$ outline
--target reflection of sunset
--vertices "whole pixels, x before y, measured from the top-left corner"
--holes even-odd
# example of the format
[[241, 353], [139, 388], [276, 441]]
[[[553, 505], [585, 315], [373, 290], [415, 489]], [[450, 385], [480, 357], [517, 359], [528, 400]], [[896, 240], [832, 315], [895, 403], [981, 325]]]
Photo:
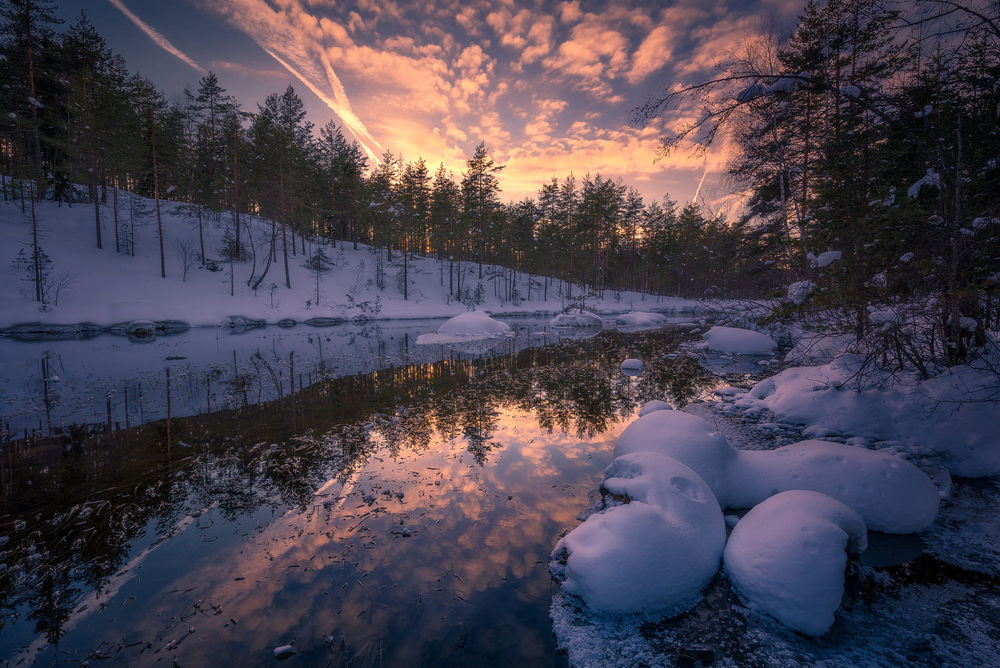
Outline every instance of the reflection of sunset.
[[[38, 521], [39, 507], [49, 512], [43, 492], [63, 476], [60, 468], [44, 469], [29, 457], [18, 465], [41, 482], [16, 491], [29, 516], [46, 531], [33, 534], [45, 561], [8, 547], [6, 557], [26, 579], [7, 596], [43, 620], [70, 653], [90, 649], [119, 661], [142, 665], [175, 655], [181, 664], [219, 651], [248, 663], [273, 661], [269, 650], [293, 642], [299, 659], [313, 664], [328, 655], [362, 661], [420, 656], [426, 662], [517, 657], [531, 664], [556, 658], [546, 613], [552, 586], [545, 562], [558, 536], [578, 523], [577, 514], [589, 505], [620, 429], [642, 402], [655, 397], [681, 404], [712, 382], [692, 359], [663, 357], [659, 351], [675, 348], [682, 334], [661, 330], [626, 335], [610, 332], [584, 342], [572, 341], [520, 351], [511, 343], [495, 357], [466, 359], [457, 353], [441, 361], [386, 368], [300, 387], [291, 403], [288, 396], [247, 409], [174, 419], [173, 428], [185, 456], [163, 460], [163, 424], [154, 422], [132, 430], [125, 439], [113, 432], [80, 454], [91, 477], [81, 483], [82, 499], [108, 498], [87, 510]], [[633, 354], [649, 361], [640, 379], [620, 373], [620, 360]], [[35, 642], [41, 660], [60, 654], [35, 632], [24, 641]], [[56, 587], [76, 587], [84, 581], [80, 597], [52, 593]], [[96, 587], [108, 587], [100, 606], [90, 599]]]
[[[210, 602], [224, 611], [222, 615], [199, 619], [196, 632], [177, 649], [178, 662], [218, 650], [219, 643], [233, 642], [234, 657], [262, 651], [295, 637], [297, 651], [320, 650], [327, 635], [342, 636], [355, 652], [368, 643], [380, 643], [388, 664], [436, 637], [443, 637], [472, 610], [483, 608], [482, 598], [497, 601], [490, 624], [516, 626], [526, 623], [510, 600], [532, 602], [549, 597], [548, 553], [561, 531], [574, 525], [610, 458], [620, 426], [588, 442], [557, 432], [550, 434], [523, 411], [501, 409], [491, 439], [500, 444], [485, 467], [479, 468], [462, 438], [449, 441], [435, 435], [427, 449], [386, 459], [382, 450], [357, 472], [353, 489], [343, 498], [341, 484], [329, 483], [306, 509], [288, 511], [258, 533], [253, 532], [165, 584], [128, 634], [148, 639], [164, 633], [162, 627], [181, 617], [184, 598]], [[470, 636], [469, 651], [486, 651]], [[539, 659], [545, 649], [522, 647]], [[371, 506], [363, 500], [368, 495], [376, 497]], [[235, 647], [248, 642], [252, 651]], [[183, 598], [172, 592], [191, 590]]]

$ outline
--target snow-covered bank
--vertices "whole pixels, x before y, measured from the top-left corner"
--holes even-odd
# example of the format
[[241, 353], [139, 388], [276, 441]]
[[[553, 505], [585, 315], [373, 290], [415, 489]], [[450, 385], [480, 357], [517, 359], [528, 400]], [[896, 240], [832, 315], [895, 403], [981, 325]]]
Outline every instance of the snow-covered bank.
[[[94, 207], [80, 203], [72, 206], [46, 201], [36, 203], [40, 246], [49, 261], [42, 266], [47, 305], [43, 310], [35, 299], [31, 214], [14, 201], [0, 202], [0, 248], [7, 254], [0, 266], [0, 331], [19, 324], [64, 325], [63, 331], [86, 331], [138, 321], [177, 322], [193, 326], [215, 326], [235, 316], [249, 322], [275, 323], [286, 321], [329, 323], [362, 319], [416, 319], [453, 317], [473, 307], [503, 316], [552, 316], [569, 308], [581, 288], [484, 264], [462, 263], [462, 293], [457, 301], [449, 291], [449, 265], [433, 258], [411, 255], [406, 265], [407, 293], [404, 300], [402, 255], [395, 250], [390, 263], [382, 250], [340, 242], [336, 247], [314, 240], [288, 239], [288, 271], [291, 288], [286, 287], [280, 233], [275, 258], [256, 290], [246, 284], [252, 275], [259, 276], [267, 262], [272, 222], [253, 217], [245, 219], [252, 234], [243, 229], [243, 242], [257, 257], [232, 264], [234, 276], [221, 251], [229, 215], [216, 220], [203, 211], [205, 266], [198, 260], [201, 244], [197, 212], [175, 202], [162, 201], [166, 278], [161, 278], [157, 228], [151, 201], [122, 192], [118, 196], [119, 251], [116, 247], [112, 204], [101, 206], [104, 249], [95, 248]], [[587, 296], [586, 309], [608, 317], [636, 310], [687, 313], [699, 310], [697, 301], [608, 290], [602, 298]], [[305, 266], [320, 247], [328, 259], [319, 272]], [[505, 282], [513, 282], [513, 290], [507, 291]], [[134, 256], [129, 252], [134, 238]]]
[[[1000, 556], [1000, 518], [997, 511], [1000, 438], [994, 433], [1000, 422], [1000, 379], [983, 364], [960, 367], [925, 381], [898, 371], [887, 382], [857, 391], [847, 387], [857, 371], [857, 359], [841, 353], [832, 363], [791, 368], [759, 382], [749, 391], [728, 387], [718, 390], [720, 401], [679, 411], [646, 410], [621, 434], [603, 486], [606, 505], [619, 503], [609, 482], [626, 458], [651, 454], [688, 466], [696, 480], [705, 482], [723, 508], [753, 508], [746, 516], [726, 515], [729, 528], [724, 570], [709, 583], [692, 577], [704, 597], [692, 610], [669, 620], [641, 605], [613, 618], [593, 609], [586, 596], [566, 587], [555, 597], [550, 611], [560, 646], [568, 650], [571, 665], [673, 665], [679, 652], [704, 652], [721, 665], [773, 664], [888, 665], [920, 653], [929, 663], [994, 663], [1000, 655], [991, 639], [1000, 629], [1000, 584], [994, 559]], [[708, 334], [702, 348], [730, 353], [766, 353], [771, 344], [750, 332], [731, 330], [713, 345]], [[577, 550], [587, 551], [584, 528], [594, 515], [571, 533]], [[869, 538], [877, 548], [871, 561], [847, 556], [863, 551]], [[894, 546], [886, 534], [922, 532]], [[627, 584], [633, 590], [656, 577], [648, 571]], [[974, 482], [950, 477], [955, 476], [995, 476]], [[791, 633], [788, 628], [823, 638], [814, 641]], [[669, 485], [669, 475], [644, 485]], [[684, 563], [671, 569], [680, 573], [692, 564]], [[714, 356], [698, 352], [709, 365]], [[649, 545], [669, 540], [659, 535]], [[864, 610], [850, 603], [865, 600]]]

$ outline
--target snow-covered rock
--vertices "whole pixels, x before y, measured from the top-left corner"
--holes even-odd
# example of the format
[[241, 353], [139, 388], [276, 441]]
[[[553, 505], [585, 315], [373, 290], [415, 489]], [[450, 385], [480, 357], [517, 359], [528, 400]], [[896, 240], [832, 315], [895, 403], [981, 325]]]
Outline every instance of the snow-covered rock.
[[638, 452], [651, 451], [672, 457], [696, 471], [715, 492], [723, 506], [726, 494], [720, 494], [727, 484], [728, 461], [736, 457], [736, 451], [705, 419], [680, 411], [670, 411], [658, 410], [635, 419], [619, 436], [615, 449], [616, 457]]
[[751, 330], [731, 327], [715, 326], [703, 335], [707, 347], [710, 351], [737, 354], [772, 354], [778, 346], [770, 336]]
[[932, 524], [937, 514], [939, 497], [932, 481], [916, 466], [896, 456], [855, 446], [812, 440], [764, 451], [744, 451], [733, 447], [702, 418], [679, 411], [657, 411], [638, 418], [620, 435], [615, 452], [616, 456], [643, 451], [652, 451], [678, 460], [697, 472], [709, 485], [723, 508], [749, 508], [782, 491], [804, 489], [824, 493], [848, 505], [862, 516], [870, 528], [889, 533], [908, 533], [922, 531]]
[[425, 334], [418, 337], [417, 344], [423, 344], [458, 343], [475, 340], [513, 336], [513, 331], [510, 326], [503, 322], [494, 319], [482, 311], [469, 311], [453, 317], [448, 320], [439, 327], [436, 334]]
[[617, 459], [609, 466], [604, 486], [615, 494], [628, 497], [632, 501], [593, 515], [559, 541], [552, 554], [551, 570], [566, 592], [582, 599], [593, 609], [616, 613], [655, 611], [674, 615], [688, 609], [700, 599], [701, 591], [717, 571], [725, 542], [725, 524], [718, 504], [708, 485], [691, 469], [676, 461], [653, 453], [638, 453]]
[[663, 314], [647, 312], [633, 311], [618, 316], [616, 322], [621, 325], [628, 326], [657, 326], [666, 322], [666, 318]]
[[620, 367], [623, 373], [630, 376], [637, 376], [643, 371], [643, 363], [641, 359], [629, 358], [623, 361]]
[[661, 410], [672, 410], [672, 406], [664, 401], [658, 400], [652, 400], [645, 403], [639, 410], [638, 415], [641, 417], [650, 413]]
[[844, 576], [848, 552], [861, 553], [867, 548], [866, 524], [856, 512], [833, 498], [813, 491], [793, 490], [771, 497], [752, 509], [733, 529], [724, 556], [725, 569], [736, 590], [751, 606], [769, 614], [787, 626], [809, 635], [817, 636], [826, 633], [832, 625], [844, 591]]
[[558, 314], [548, 322], [548, 326], [553, 327], [601, 327], [603, 324], [601, 317], [589, 311], [577, 311]]

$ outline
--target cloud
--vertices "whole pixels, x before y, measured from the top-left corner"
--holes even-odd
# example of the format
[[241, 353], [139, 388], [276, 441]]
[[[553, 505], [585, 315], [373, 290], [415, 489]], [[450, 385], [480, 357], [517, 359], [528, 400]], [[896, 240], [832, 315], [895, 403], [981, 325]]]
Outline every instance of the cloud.
[[121, 0], [108, 0], [110, 4], [120, 11], [134, 24], [139, 28], [156, 44], [169, 53], [173, 55], [194, 69], [200, 72], [206, 72], [203, 68], [172, 44], [169, 40], [156, 30], [143, 21], [127, 8]]
[[[353, 134], [370, 159], [377, 162], [381, 147], [354, 111], [344, 88], [322, 46], [323, 40], [328, 37], [335, 41], [350, 41], [346, 31], [340, 25], [326, 19], [321, 21], [294, 2], [283, 2], [284, 11], [274, 9], [263, 0], [209, 0], [208, 7], [223, 15], [229, 22], [242, 30], [279, 63], [308, 88], [333, 111]], [[383, 7], [382, 13], [392, 11]]]
[[632, 57], [632, 63], [627, 75], [628, 82], [634, 84], [641, 81], [651, 74], [666, 66], [669, 62], [672, 54], [671, 44], [675, 38], [670, 28], [662, 25], [655, 28], [648, 34]]

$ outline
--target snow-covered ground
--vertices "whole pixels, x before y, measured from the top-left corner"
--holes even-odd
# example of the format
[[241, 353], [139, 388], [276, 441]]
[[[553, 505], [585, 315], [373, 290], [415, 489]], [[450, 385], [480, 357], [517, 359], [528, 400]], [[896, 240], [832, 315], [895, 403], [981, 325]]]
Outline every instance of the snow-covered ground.
[[[232, 297], [230, 270], [220, 251], [230, 214], [215, 218], [203, 213], [205, 256], [214, 262], [216, 272], [202, 266], [197, 257], [200, 247], [197, 212], [176, 202], [161, 201], [167, 278], [161, 278], [157, 226], [152, 201], [122, 192], [118, 196], [121, 251], [116, 253], [112, 201], [101, 207], [103, 249], [97, 249], [93, 206], [81, 202], [72, 206], [46, 201], [36, 203], [40, 245], [52, 262], [46, 269], [50, 306], [42, 310], [34, 299], [33, 266], [23, 260], [31, 255], [32, 227], [29, 207], [22, 213], [20, 202], [0, 201], [0, 248], [4, 254], [0, 269], [0, 331], [21, 323], [75, 324], [89, 322], [103, 327], [137, 320], [182, 322], [192, 326], [215, 326], [233, 316], [275, 324], [283, 319], [396, 319], [449, 317], [465, 312], [470, 305], [495, 315], [555, 315], [570, 307], [567, 292], [580, 290], [551, 279], [546, 293], [542, 277], [518, 273], [515, 283], [518, 299], [505, 300], [503, 268], [483, 266], [463, 262], [463, 286], [469, 289], [465, 304], [449, 296], [448, 265], [429, 257], [412, 256], [407, 267], [408, 290], [404, 300], [402, 255], [394, 250], [392, 263], [385, 261], [384, 252], [363, 245], [337, 244], [336, 249], [315, 240], [288, 242], [290, 288], [286, 288], [280, 229], [278, 235], [277, 259], [256, 291], [247, 285], [255, 261], [236, 262]], [[608, 290], [602, 299], [587, 297], [587, 309], [605, 316], [638, 310], [677, 313], [697, 310], [696, 301]], [[266, 263], [271, 229], [270, 221], [250, 217], [252, 235], [242, 232], [244, 244], [251, 238], [256, 252], [256, 275]], [[319, 274], [318, 295], [316, 275], [304, 266], [320, 244], [330, 261], [329, 270]], [[126, 252], [133, 234], [121, 232], [131, 220], [134, 225], [134, 257]], [[481, 304], [470, 304], [480, 286]]]
[[[1000, 495], [999, 379], [980, 363], [923, 381], [904, 373], [860, 392], [848, 387], [858, 361], [842, 353], [836, 340], [818, 346], [824, 355], [805, 358], [797, 347], [787, 359], [812, 365], [789, 368], [746, 389], [723, 387], [717, 392], [720, 401], [689, 406], [682, 412], [652, 406], [621, 433], [602, 487], [605, 499], [557, 546], [551, 567], [555, 577], [566, 581], [550, 610], [559, 645], [568, 651], [571, 665], [676, 665], [701, 659], [720, 665], [998, 665], [1000, 661], [1000, 515], [995, 508]], [[642, 531], [625, 525], [618, 503], [649, 505], [649, 490], [709, 489], [722, 508], [740, 509], [724, 516], [730, 533], [722, 563], [715, 562], [710, 583], [696, 547], [711, 548], [710, 532], [688, 537], [684, 529], [670, 529], [686, 548], [672, 551], [669, 573], [689, 573], [687, 583], [700, 590], [700, 601], [641, 598], [631, 594], [661, 577], [663, 556], [648, 547], [670, 544], [670, 537], [641, 538]], [[712, 328], [702, 344], [704, 363], [717, 374], [763, 367], [757, 357], [773, 350], [773, 341], [747, 330]], [[587, 563], [570, 572], [574, 554], [593, 555], [597, 538], [605, 555], [616, 555], [627, 545], [635, 563], [615, 572], [621, 597], [615, 601], [594, 593], [609, 580], [605, 568]], [[634, 457], [653, 457], [661, 465], [637, 467]]]

